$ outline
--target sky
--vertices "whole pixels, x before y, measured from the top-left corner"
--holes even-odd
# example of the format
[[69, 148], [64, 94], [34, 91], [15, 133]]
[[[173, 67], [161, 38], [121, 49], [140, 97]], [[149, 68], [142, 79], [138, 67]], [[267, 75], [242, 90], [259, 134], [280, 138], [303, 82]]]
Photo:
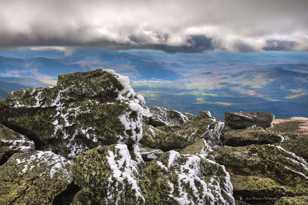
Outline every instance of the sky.
[[103, 68], [113, 69], [117, 72], [129, 76], [135, 89], [146, 97], [147, 103], [151, 105], [161, 105], [184, 111], [196, 113], [203, 110], [211, 110], [221, 118], [226, 111], [269, 111], [283, 117], [294, 116], [308, 116], [308, 0], [0, 0], [0, 99], [4, 97], [12, 90], [28, 87], [51, 86], [55, 84], [59, 74]]
[[240, 51], [285, 50], [295, 50], [304, 51], [308, 50], [308, 0], [302, 0], [162, 0], [64, 0], [0, 0], [0, 48], [28, 47], [43, 48], [50, 47], [69, 50], [78, 47], [100, 47], [120, 49], [131, 48], [148, 48], [164, 50], [170, 52], [197, 52], [208, 50]]

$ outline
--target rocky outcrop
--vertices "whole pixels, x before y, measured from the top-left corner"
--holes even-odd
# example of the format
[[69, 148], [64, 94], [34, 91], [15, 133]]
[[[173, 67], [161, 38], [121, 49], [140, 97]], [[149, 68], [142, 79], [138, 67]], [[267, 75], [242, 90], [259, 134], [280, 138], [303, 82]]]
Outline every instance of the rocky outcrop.
[[56, 87], [28, 89], [11, 93], [5, 101], [0, 103], [0, 204], [11, 205], [155, 205], [202, 205], [206, 204], [221, 205], [258, 205], [307, 204], [308, 188], [308, 118], [275, 119], [271, 113], [252, 112], [226, 113], [225, 123], [217, 121], [208, 111], [193, 115], [159, 107], [146, 108], [142, 97], [136, 94], [130, 86], [127, 78], [110, 71], [97, 70], [92, 72], [70, 74], [60, 76]]
[[155, 127], [164, 126], [181, 126], [191, 119], [192, 117], [192, 115], [188, 113], [182, 113], [175, 110], [170, 110], [166, 108], [162, 107], [154, 106], [156, 107], [151, 107], [150, 110], [151, 115], [150, 116], [146, 118], [147, 123]]
[[306, 196], [302, 196], [298, 197], [283, 197], [274, 204], [276, 205], [304, 205], [308, 204], [308, 197]]
[[[185, 148], [186, 146], [190, 145], [203, 138], [205, 133], [208, 131], [209, 126], [217, 122], [212, 116], [207, 113], [209, 112], [204, 112], [188, 120], [188, 119], [180, 126], [168, 123], [172, 125], [165, 125], [156, 127], [150, 124], [144, 124], [144, 130], [143, 137], [141, 141], [142, 145], [152, 148], [159, 149], [166, 151]], [[171, 121], [174, 122], [173, 118]]]
[[196, 116], [158, 107], [149, 109], [145, 107], [143, 98], [135, 93], [129, 85], [127, 78], [110, 71], [97, 70], [92, 72], [70, 74], [60, 76], [55, 87], [47, 88], [27, 89], [11, 93], [5, 101], [0, 103], [0, 136], [1, 143], [0, 149], [2, 158], [6, 158], [1, 166], [0, 173], [0, 204], [59, 205], [99, 205], [116, 204], [120, 205], [139, 204], [155, 205], [163, 204], [186, 205], [223, 204], [230, 205], [234, 204], [230, 177], [225, 167], [207, 158], [208, 151], [220, 141], [220, 134], [224, 124], [216, 121], [207, 111]]
[[263, 128], [258, 127], [256, 128], [252, 128], [236, 130], [225, 130], [223, 136], [223, 142], [225, 145], [232, 146], [244, 146], [254, 144], [268, 144], [279, 143], [283, 141], [284, 140], [283, 136], [280, 135], [268, 130], [263, 129]]
[[140, 140], [142, 133], [142, 122], [143, 100], [141, 96], [136, 95], [130, 86], [127, 78], [105, 71], [98, 70], [86, 73], [77, 73], [60, 76], [57, 85], [52, 88], [29, 89], [20, 91], [12, 92], [6, 101], [7, 108], [0, 111], [2, 115], [7, 116], [2, 123], [31, 137], [36, 143], [39, 149], [49, 149], [56, 153], [72, 158], [87, 149], [95, 147], [99, 145], [114, 144], [119, 142], [130, 144]]
[[[274, 120], [270, 127], [255, 123], [244, 129], [239, 129], [239, 127], [229, 126], [225, 127], [223, 133], [223, 140], [224, 146], [220, 147], [211, 154], [218, 163], [225, 165], [231, 176], [231, 180], [234, 188], [234, 195], [238, 204], [249, 204], [253, 205], [264, 204], [286, 204], [295, 202], [297, 199], [301, 199], [308, 194], [308, 164], [305, 157], [305, 131], [305, 126], [308, 121], [306, 118], [294, 118], [286, 120]], [[248, 119], [243, 118], [243, 123], [241, 123], [238, 117], [237, 124], [246, 124]], [[268, 114], [257, 113], [260, 117]], [[242, 112], [241, 115], [245, 116], [250, 115]]]
[[68, 185], [72, 182], [72, 176], [70, 170], [70, 162], [66, 159], [49, 151], [36, 151], [29, 153], [15, 153], [5, 164], [0, 167], [0, 204], [8, 205], [12, 204], [17, 205], [27, 204], [28, 205], [50, 205], [53, 203], [53, 199], [60, 193], [65, 190]]
[[233, 129], [242, 129], [254, 126], [266, 128], [271, 126], [272, 120], [273, 122], [274, 117], [272, 113], [262, 112], [226, 112], [225, 115], [225, 120], [226, 126], [227, 126]]
[[285, 139], [281, 144], [282, 147], [294, 153], [299, 156], [303, 157], [307, 162], [308, 158], [308, 118], [302, 118], [294, 117], [296, 118], [286, 119], [280, 119], [276, 120], [273, 122], [273, 126], [270, 130], [275, 132], [283, 136], [284, 136]]
[[74, 204], [80, 204], [85, 195], [93, 197], [87, 197], [91, 204], [117, 204], [121, 205], [146, 204], [158, 205], [163, 204], [209, 204], [213, 203], [220, 204], [233, 204], [232, 187], [229, 176], [224, 167], [199, 155], [182, 155], [176, 151], [172, 151], [162, 154], [157, 160], [141, 163], [131, 155], [126, 145], [120, 145], [116, 145], [101, 147], [88, 151], [77, 157], [73, 170], [78, 185], [83, 188], [74, 200]]

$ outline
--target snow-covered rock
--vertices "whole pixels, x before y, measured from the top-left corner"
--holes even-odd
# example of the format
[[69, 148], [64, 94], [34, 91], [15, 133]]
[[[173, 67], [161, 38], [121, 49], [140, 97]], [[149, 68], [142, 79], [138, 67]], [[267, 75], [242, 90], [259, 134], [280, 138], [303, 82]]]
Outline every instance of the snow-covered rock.
[[37, 143], [41, 149], [50, 149], [65, 156], [72, 158], [84, 151], [99, 145], [114, 144], [118, 143], [131, 144], [137, 143], [142, 138], [142, 123], [143, 117], [147, 112], [144, 107], [144, 99], [140, 96], [136, 94], [130, 86], [127, 78], [111, 71], [96, 70], [91, 72], [60, 75], [56, 86], [51, 88], [46, 88], [30, 89], [13, 92], [8, 98], [6, 102], [9, 108], [2, 113], [11, 115], [4, 121], [19, 128], [20, 132], [30, 133], [37, 139]]

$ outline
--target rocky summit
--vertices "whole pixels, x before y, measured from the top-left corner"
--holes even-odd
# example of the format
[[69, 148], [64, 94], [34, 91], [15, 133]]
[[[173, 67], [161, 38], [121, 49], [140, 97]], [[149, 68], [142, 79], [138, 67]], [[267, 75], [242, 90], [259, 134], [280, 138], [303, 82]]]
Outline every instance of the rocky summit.
[[208, 110], [195, 115], [159, 107], [147, 107], [142, 96], [136, 94], [129, 84], [129, 79], [110, 70], [97, 70], [88, 72], [60, 75], [56, 86], [47, 88], [28, 89], [12, 92], [0, 105], [0, 205], [236, 205], [308, 205], [308, 118], [275, 119], [271, 113], [249, 112], [226, 113], [224, 122], [217, 121]]

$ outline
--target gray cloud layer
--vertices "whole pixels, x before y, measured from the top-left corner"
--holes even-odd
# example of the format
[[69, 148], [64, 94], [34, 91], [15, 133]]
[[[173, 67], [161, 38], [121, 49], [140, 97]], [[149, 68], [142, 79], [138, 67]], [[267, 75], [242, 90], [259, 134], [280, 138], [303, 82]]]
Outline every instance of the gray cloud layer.
[[90, 46], [120, 48], [153, 48], [171, 51], [198, 51], [208, 49], [219, 49], [235, 51], [267, 50], [308, 50], [308, 0], [302, 0], [188, 0], [101, 0], [0, 0], [0, 47], [33, 46]]

